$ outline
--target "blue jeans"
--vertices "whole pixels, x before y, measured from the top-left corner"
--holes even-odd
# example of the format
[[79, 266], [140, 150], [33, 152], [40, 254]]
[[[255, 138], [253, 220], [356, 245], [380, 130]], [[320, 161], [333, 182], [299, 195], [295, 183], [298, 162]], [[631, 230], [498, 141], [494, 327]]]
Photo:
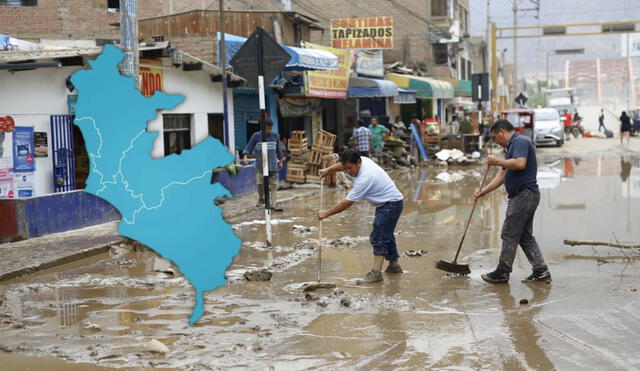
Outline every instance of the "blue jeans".
[[389, 261], [397, 260], [399, 257], [394, 232], [396, 226], [403, 209], [403, 201], [388, 202], [376, 208], [375, 217], [372, 231], [370, 237], [370, 241], [373, 247], [374, 255], [378, 255], [385, 256], [385, 259]]

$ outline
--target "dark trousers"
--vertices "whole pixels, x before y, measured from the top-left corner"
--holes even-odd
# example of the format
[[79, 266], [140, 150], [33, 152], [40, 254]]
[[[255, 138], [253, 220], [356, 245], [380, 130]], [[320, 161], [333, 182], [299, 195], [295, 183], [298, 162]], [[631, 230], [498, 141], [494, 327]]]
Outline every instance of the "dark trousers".
[[540, 193], [534, 192], [528, 189], [524, 189], [514, 196], [509, 199], [506, 215], [501, 234], [502, 242], [502, 248], [497, 271], [504, 273], [511, 273], [513, 264], [516, 254], [518, 245], [520, 245], [533, 268], [535, 272], [548, 270], [536, 240], [532, 233], [534, 216], [535, 212], [540, 201]]
[[599, 126], [598, 130], [600, 133], [601, 129], [600, 131], [601, 128], [604, 129], [605, 133], [607, 129], [606, 128], [603, 121], [599, 121]]
[[388, 202], [376, 208], [375, 217], [372, 231], [370, 237], [370, 241], [373, 247], [374, 255], [380, 255], [385, 256], [385, 259], [389, 261], [397, 260], [399, 257], [397, 246], [394, 234], [395, 228], [403, 209], [403, 200], [400, 201]]

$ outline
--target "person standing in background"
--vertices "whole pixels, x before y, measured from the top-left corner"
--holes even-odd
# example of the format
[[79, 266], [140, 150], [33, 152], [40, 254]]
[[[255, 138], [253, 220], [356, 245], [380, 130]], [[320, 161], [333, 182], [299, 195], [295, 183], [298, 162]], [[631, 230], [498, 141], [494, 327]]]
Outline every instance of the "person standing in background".
[[383, 141], [383, 135], [388, 132], [388, 129], [383, 126], [378, 124], [378, 118], [371, 118], [371, 124], [369, 127], [373, 140], [373, 147], [375, 155], [380, 155], [382, 152], [384, 142]]
[[359, 119], [357, 122], [357, 127], [354, 131], [352, 136], [350, 142], [354, 147], [357, 152], [362, 156], [369, 157], [372, 144], [372, 136], [370, 130], [366, 126], [363, 120]]

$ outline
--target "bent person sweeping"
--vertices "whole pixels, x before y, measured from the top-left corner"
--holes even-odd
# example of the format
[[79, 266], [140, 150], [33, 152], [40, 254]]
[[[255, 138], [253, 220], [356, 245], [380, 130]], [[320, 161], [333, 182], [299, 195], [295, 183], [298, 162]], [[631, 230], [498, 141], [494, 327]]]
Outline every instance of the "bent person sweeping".
[[403, 197], [387, 173], [372, 160], [367, 157], [361, 157], [356, 151], [348, 150], [343, 153], [339, 162], [327, 168], [320, 170], [319, 175], [323, 177], [333, 172], [340, 171], [345, 171], [354, 178], [353, 187], [342, 202], [328, 210], [320, 210], [317, 217], [321, 220], [342, 212], [347, 209], [355, 202], [364, 199], [376, 207], [375, 216], [370, 241], [373, 247], [374, 258], [372, 270], [364, 278], [364, 282], [369, 283], [382, 281], [382, 266], [385, 259], [390, 262], [385, 272], [390, 273], [402, 273], [402, 269], [398, 262], [399, 255], [394, 234], [395, 228], [403, 209]]
[[498, 120], [491, 128], [491, 134], [497, 143], [506, 149], [505, 160], [499, 159], [495, 156], [488, 156], [488, 166], [498, 166], [503, 167], [496, 177], [485, 187], [476, 192], [475, 197], [477, 199], [493, 191], [504, 184], [509, 198], [506, 214], [501, 233], [502, 247], [498, 265], [495, 271], [480, 276], [486, 281], [492, 283], [504, 283], [508, 282], [518, 245], [520, 245], [533, 268], [533, 273], [524, 281], [550, 281], [551, 277], [533, 233], [533, 223], [534, 215], [540, 201], [540, 194], [537, 182], [537, 164], [535, 148], [530, 140], [514, 131], [512, 124], [506, 120]]

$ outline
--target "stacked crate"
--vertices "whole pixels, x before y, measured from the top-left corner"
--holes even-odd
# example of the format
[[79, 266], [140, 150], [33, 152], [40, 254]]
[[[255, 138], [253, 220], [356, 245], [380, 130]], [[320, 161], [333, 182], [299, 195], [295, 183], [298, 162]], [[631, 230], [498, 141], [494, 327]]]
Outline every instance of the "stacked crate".
[[290, 141], [289, 139], [288, 147], [291, 154], [291, 160], [287, 165], [287, 172], [286, 181], [293, 183], [305, 183], [305, 176], [309, 154], [308, 145], [305, 131], [292, 131]]
[[[339, 159], [337, 154], [333, 153], [332, 154], [326, 155], [322, 157], [322, 168], [327, 168], [337, 163]], [[334, 172], [329, 175], [327, 175], [325, 180], [325, 184], [329, 186], [336, 186], [337, 184], [337, 174], [338, 173]]]
[[318, 131], [314, 137], [314, 141], [311, 152], [309, 154], [309, 161], [308, 159], [309, 166], [306, 178], [307, 183], [313, 183], [320, 184], [320, 178], [318, 174], [319, 169], [326, 167], [323, 163], [323, 156], [327, 155], [333, 152], [333, 147], [337, 136], [326, 131]]

